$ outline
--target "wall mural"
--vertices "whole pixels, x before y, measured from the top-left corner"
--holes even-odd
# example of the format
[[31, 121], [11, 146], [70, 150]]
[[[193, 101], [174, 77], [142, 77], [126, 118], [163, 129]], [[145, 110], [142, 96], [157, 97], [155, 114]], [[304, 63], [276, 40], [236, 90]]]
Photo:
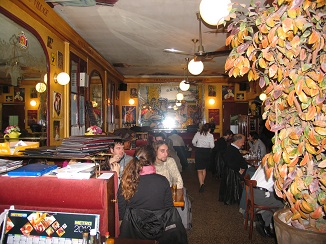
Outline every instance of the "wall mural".
[[150, 85], [139, 85], [139, 118], [138, 122], [140, 126], [149, 126], [152, 128], [168, 129], [179, 128], [185, 128], [189, 125], [197, 125], [202, 122], [204, 108], [202, 96], [203, 92], [203, 85], [197, 85], [191, 86], [189, 90], [181, 93], [185, 96], [180, 106], [176, 106], [176, 95], [180, 92], [178, 84], [174, 85], [161, 85], [156, 84]]

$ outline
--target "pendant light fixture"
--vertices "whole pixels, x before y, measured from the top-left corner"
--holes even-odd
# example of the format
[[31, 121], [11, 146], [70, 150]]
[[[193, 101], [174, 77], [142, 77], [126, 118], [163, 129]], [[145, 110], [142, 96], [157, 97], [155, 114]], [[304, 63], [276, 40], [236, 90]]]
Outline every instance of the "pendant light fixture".
[[222, 0], [218, 1], [214, 0], [202, 0], [199, 7], [201, 17], [207, 24], [215, 26], [223, 23], [224, 19], [229, 13], [232, 7], [231, 4], [230, 6], [231, 2], [230, 0]]

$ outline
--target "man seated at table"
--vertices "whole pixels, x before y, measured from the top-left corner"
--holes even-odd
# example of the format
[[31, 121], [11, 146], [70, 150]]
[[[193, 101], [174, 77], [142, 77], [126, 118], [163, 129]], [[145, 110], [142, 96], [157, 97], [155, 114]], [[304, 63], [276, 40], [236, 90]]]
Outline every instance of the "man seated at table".
[[156, 173], [165, 176], [168, 180], [171, 186], [173, 182], [173, 178], [177, 180], [177, 189], [182, 189], [183, 187], [183, 181], [180, 173], [177, 167], [175, 160], [171, 157], [168, 156], [168, 147], [167, 143], [161, 140], [153, 143], [153, 146], [156, 153], [156, 159], [154, 165], [156, 169]]
[[173, 147], [173, 143], [171, 139], [167, 138], [165, 134], [162, 132], [160, 133], [155, 133], [153, 136], [153, 142], [160, 141], [165, 141], [168, 146], [168, 156], [174, 159], [175, 162], [180, 173], [181, 172], [182, 172], [183, 167], [182, 166], [179, 158], [176, 151], [175, 151]]
[[248, 168], [248, 165], [245, 159], [240, 152], [240, 150], [243, 146], [245, 142], [245, 136], [241, 134], [237, 134], [232, 137], [231, 143], [227, 148], [225, 153], [224, 154], [224, 159], [227, 167], [231, 168], [232, 169], [236, 172], [240, 174], [242, 179], [244, 177], [246, 169]]
[[232, 137], [232, 143], [228, 146], [226, 151], [223, 157], [225, 162], [224, 171], [220, 186], [219, 195], [219, 201], [223, 201], [225, 205], [230, 205], [236, 202], [238, 203], [240, 201], [242, 190], [241, 179], [242, 181], [248, 166], [240, 151], [239, 151], [244, 144], [245, 140], [245, 136], [241, 134], [237, 134]]
[[[266, 179], [266, 176], [264, 168], [265, 167], [259, 166], [255, 173], [251, 178], [251, 180], [256, 180], [257, 184], [254, 190], [254, 200], [255, 204], [273, 207], [275, 207], [275, 210], [284, 207], [284, 204], [281, 199], [276, 196], [274, 190], [274, 181], [273, 172], [269, 179]], [[259, 211], [260, 214], [256, 214], [257, 221], [256, 224], [256, 228], [259, 233], [260, 234], [265, 237], [274, 237], [273, 225], [272, 223], [273, 213], [270, 211]]]
[[124, 141], [122, 140], [116, 139], [113, 144], [111, 148], [110, 149], [110, 153], [111, 151], [112, 155], [109, 160], [109, 166], [111, 171], [113, 171], [117, 172], [118, 178], [118, 182], [120, 182], [120, 179], [122, 175], [123, 171], [125, 167], [129, 162], [132, 158], [131, 156], [125, 154], [124, 147]]
[[257, 132], [253, 131], [249, 133], [248, 139], [248, 143], [251, 151], [256, 154], [258, 155], [258, 151], [260, 150], [260, 158], [264, 157], [266, 153], [266, 147], [264, 143], [259, 139], [259, 136]]

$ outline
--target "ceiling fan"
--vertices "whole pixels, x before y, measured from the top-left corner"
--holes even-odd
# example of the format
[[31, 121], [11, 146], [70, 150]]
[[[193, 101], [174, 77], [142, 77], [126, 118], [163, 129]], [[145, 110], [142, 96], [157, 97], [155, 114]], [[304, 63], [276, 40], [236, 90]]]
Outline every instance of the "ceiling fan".
[[164, 49], [163, 51], [165, 52], [179, 54], [191, 56], [196, 56], [193, 58], [197, 61], [201, 61], [203, 62], [208, 61], [212, 61], [213, 58], [216, 57], [229, 55], [229, 54], [231, 50], [223, 47], [218, 50], [214, 51], [206, 52], [202, 44], [202, 32], [201, 27], [202, 23], [202, 19], [199, 12], [197, 12], [196, 15], [199, 22], [199, 40], [198, 39], [192, 39], [192, 43], [193, 41], [195, 46], [198, 41], [199, 41], [198, 51], [193, 54], [188, 53], [180, 50], [174, 49]]

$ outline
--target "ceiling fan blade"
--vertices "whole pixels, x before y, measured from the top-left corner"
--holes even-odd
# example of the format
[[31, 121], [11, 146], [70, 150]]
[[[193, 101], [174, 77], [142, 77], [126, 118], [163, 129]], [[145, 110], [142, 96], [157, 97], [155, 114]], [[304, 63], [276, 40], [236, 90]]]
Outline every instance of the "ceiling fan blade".
[[206, 52], [206, 55], [210, 57], [214, 56], [215, 57], [226, 56], [230, 54], [231, 50], [227, 49], [223, 50], [219, 50], [210, 52]]
[[175, 49], [171, 48], [173, 49], [164, 49], [163, 51], [168, 53], [181, 54], [182, 55], [193, 56], [193, 54], [186, 53], [186, 52]]

